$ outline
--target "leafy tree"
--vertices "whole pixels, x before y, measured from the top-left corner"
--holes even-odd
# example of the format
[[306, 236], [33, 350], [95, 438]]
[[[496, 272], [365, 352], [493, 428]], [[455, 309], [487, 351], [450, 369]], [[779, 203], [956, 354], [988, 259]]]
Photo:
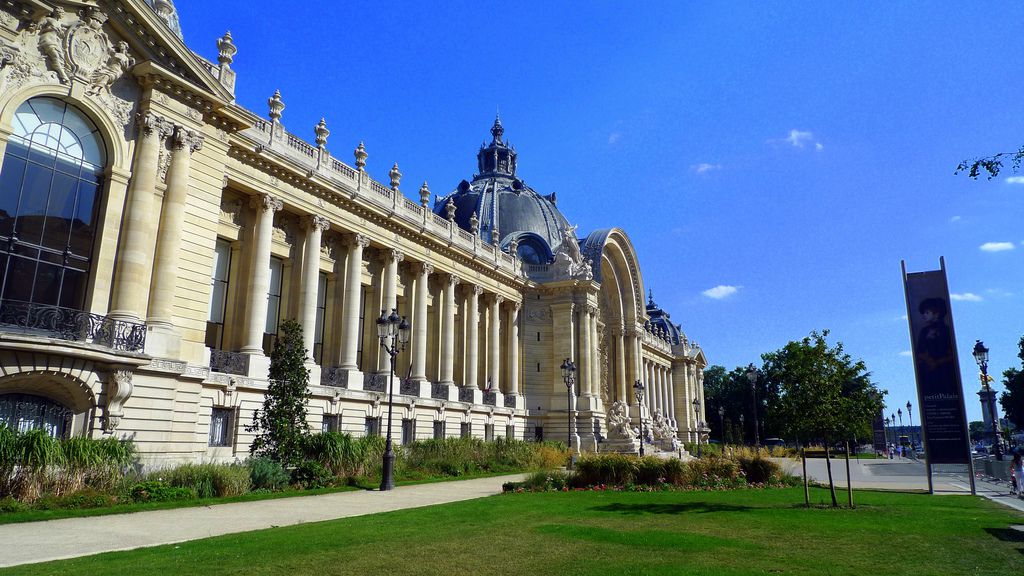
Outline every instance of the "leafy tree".
[[[706, 410], [708, 424], [711, 429], [711, 439], [723, 439], [723, 419], [725, 427], [724, 435], [725, 442], [732, 443], [744, 441], [749, 434], [741, 429], [738, 422], [740, 415], [744, 415], [746, 427], [750, 432], [751, 439], [753, 429], [752, 406], [749, 381], [746, 376], [746, 369], [741, 366], [727, 372], [724, 366], [714, 365], [704, 370], [704, 396], [707, 403]], [[724, 419], [718, 416], [719, 407], [726, 409]]]
[[[1003, 371], [1003, 383], [1005, 390], [1000, 396], [1000, 402], [1004, 415], [1019, 429], [1024, 429], [1024, 369], [1011, 368]], [[1024, 368], [1024, 336], [1022, 336], [1018, 344], [1019, 348], [1018, 356], [1022, 362], [1022, 368]]]
[[842, 342], [830, 347], [826, 340], [829, 330], [815, 331], [800, 341], [791, 341], [780, 350], [763, 355], [764, 374], [779, 385], [778, 395], [772, 398], [772, 412], [784, 422], [789, 433], [802, 441], [820, 440], [824, 444], [832, 504], [838, 507], [831, 467], [830, 448], [835, 441], [870, 437], [872, 421], [882, 408], [881, 399], [885, 391], [879, 391], [871, 381], [863, 361], [854, 361], [844, 350]]
[[252, 455], [259, 457], [266, 457], [286, 465], [296, 465], [301, 462], [304, 444], [309, 435], [306, 406], [310, 395], [308, 388], [310, 371], [305, 364], [307, 351], [303, 345], [303, 330], [301, 325], [293, 320], [287, 320], [280, 325], [281, 334], [272, 352], [269, 374], [269, 385], [262, 408], [257, 410], [252, 424], [245, 429], [256, 434], [251, 446]]
[[968, 426], [970, 438], [972, 442], [977, 442], [982, 440], [988, 432], [983, 421], [971, 421]]
[[983, 172], [987, 173], [987, 179], [991, 180], [997, 176], [1004, 167], [1004, 162], [1010, 162], [1012, 171], [1016, 172], [1024, 160], [1024, 145], [1015, 152], [1002, 152], [990, 156], [965, 160], [959, 163], [954, 173], [955, 175], [966, 171], [970, 178], [977, 179]]

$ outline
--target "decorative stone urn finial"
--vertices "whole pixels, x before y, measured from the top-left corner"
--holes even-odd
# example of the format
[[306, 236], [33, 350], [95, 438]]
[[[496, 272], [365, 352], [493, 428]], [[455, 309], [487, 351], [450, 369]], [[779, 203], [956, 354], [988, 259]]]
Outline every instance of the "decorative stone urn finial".
[[456, 207], [452, 199], [449, 199], [445, 206], [446, 211], [447, 215], [447, 219], [451, 222], [454, 221], [455, 216], [456, 212]]
[[222, 66], [232, 64], [234, 55], [237, 53], [237, 48], [233, 43], [233, 39], [230, 31], [227, 31], [223, 37], [217, 39], [217, 47], [219, 52], [218, 61]]
[[396, 161], [393, 166], [389, 172], [390, 181], [390, 185], [392, 189], [397, 191], [399, 189], [399, 185], [402, 174]]
[[470, 221], [470, 230], [472, 234], [476, 235], [479, 231], [479, 221], [478, 216], [476, 211], [474, 211], [471, 216]]
[[426, 181], [425, 180], [419, 191], [420, 197], [420, 201], [421, 205], [425, 208], [428, 206], [431, 193], [429, 189]]
[[324, 148], [330, 133], [326, 125], [325, 118], [321, 118], [321, 119], [314, 129], [315, 135], [315, 141], [318, 148]]
[[285, 108], [285, 104], [282, 102], [280, 90], [275, 90], [274, 95], [268, 99], [268, 104], [270, 108], [269, 115], [272, 121], [278, 122], [282, 116], [282, 112]]
[[518, 250], [519, 242], [518, 238], [514, 238], [509, 245], [509, 254], [514, 257], [518, 257]]
[[494, 226], [491, 231], [491, 245], [497, 245], [500, 239], [500, 235], [498, 227]]
[[362, 140], [354, 151], [355, 163], [356, 167], [359, 171], [363, 171], [365, 167], [368, 155], [364, 146]]

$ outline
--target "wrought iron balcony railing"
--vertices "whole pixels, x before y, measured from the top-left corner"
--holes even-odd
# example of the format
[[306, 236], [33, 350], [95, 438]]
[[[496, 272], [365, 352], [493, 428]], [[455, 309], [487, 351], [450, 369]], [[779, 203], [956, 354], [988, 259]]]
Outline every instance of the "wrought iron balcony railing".
[[248, 375], [250, 355], [237, 352], [232, 352], [213, 349], [211, 351], [210, 368], [212, 372], [245, 376]]
[[115, 350], [140, 353], [144, 351], [146, 336], [146, 323], [114, 319], [110, 317], [79, 310], [50, 305], [10, 300], [2, 300], [0, 304], [0, 325], [17, 328], [27, 333], [45, 334], [56, 339], [94, 344]]

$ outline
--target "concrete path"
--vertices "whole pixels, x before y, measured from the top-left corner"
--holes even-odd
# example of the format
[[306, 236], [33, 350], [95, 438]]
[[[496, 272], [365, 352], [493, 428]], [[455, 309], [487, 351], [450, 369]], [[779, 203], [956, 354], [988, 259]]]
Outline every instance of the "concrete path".
[[73, 518], [40, 522], [0, 525], [0, 567], [56, 560], [100, 553], [173, 543], [227, 534], [343, 518], [473, 499], [500, 493], [503, 482], [521, 480], [526, 475], [513, 475], [460, 481], [445, 482], [399, 487], [389, 492], [359, 491], [197, 507], [82, 518]]

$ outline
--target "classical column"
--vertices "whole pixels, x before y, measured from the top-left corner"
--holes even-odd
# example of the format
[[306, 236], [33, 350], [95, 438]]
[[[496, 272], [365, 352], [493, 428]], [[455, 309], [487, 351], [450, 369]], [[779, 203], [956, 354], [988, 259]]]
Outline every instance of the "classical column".
[[[397, 308], [398, 265], [404, 258], [404, 254], [397, 249], [383, 250], [384, 267], [383, 271], [382, 300], [381, 306], [385, 313], [390, 314], [392, 310]], [[381, 352], [378, 356], [378, 373], [390, 373], [390, 355]]]
[[600, 345], [598, 327], [598, 308], [592, 307], [587, 310], [590, 317], [591, 347], [591, 395], [601, 397], [601, 374], [602, 368], [601, 364], [602, 360], [600, 353]]
[[701, 413], [701, 421], [706, 422], [707, 418], [706, 417], [707, 407], [704, 395], [703, 381], [704, 377], [703, 371], [701, 370], [695, 365], [694, 367], [696, 379], [695, 380], [698, 394], [700, 399]]
[[616, 338], [617, 357], [615, 361], [615, 366], [617, 373], [617, 399], [629, 405], [630, 396], [628, 391], [633, 382], [626, 382], [626, 357], [624, 332], [622, 328], [618, 326], [613, 333]]
[[667, 374], [669, 394], [669, 400], [668, 404], [669, 416], [674, 426], [679, 425], [676, 416], [676, 401], [673, 370], [672, 371], [670, 366], [667, 370]]
[[440, 368], [440, 384], [454, 385], [455, 320], [456, 306], [455, 290], [460, 281], [459, 277], [453, 274], [449, 274], [443, 287], [444, 307], [442, 321], [442, 334]]
[[507, 393], [514, 395], [519, 393], [519, 312], [522, 304], [518, 302], [514, 302], [511, 308], [509, 320], [508, 324], [509, 328], [509, 338], [508, 342], [509, 354], [509, 382], [507, 386]]
[[489, 316], [490, 328], [489, 345], [490, 343], [489, 362], [489, 384], [488, 389], [500, 391], [501, 369], [501, 355], [500, 306], [503, 301], [503, 296], [496, 295], [491, 299]]
[[589, 306], [584, 305], [581, 309], [580, 314], [580, 362], [579, 373], [580, 395], [591, 396], [593, 387], [592, 378], [592, 345], [590, 325], [590, 317]]
[[248, 301], [246, 309], [245, 340], [241, 352], [249, 354], [263, 354], [263, 338], [268, 307], [268, 298], [270, 278], [270, 260], [274, 213], [283, 208], [283, 202], [269, 195], [261, 194], [252, 198], [251, 203], [256, 212], [256, 219], [253, 242], [251, 249], [252, 257], [247, 292]]
[[329, 221], [324, 217], [317, 215], [311, 215], [302, 219], [302, 225], [307, 230], [302, 265], [302, 282], [299, 288], [300, 308], [302, 314], [303, 336], [303, 345], [307, 351], [307, 362], [313, 362], [313, 347], [314, 347], [319, 280], [319, 269], [322, 233], [330, 227]]
[[477, 390], [479, 350], [479, 316], [478, 309], [480, 293], [484, 290], [479, 286], [474, 284], [470, 292], [466, 322], [468, 330], [466, 349], [466, 372], [464, 386]]
[[139, 134], [121, 235], [110, 317], [138, 321], [146, 316], [146, 297], [148, 296], [152, 269], [153, 225], [152, 221], [154, 194], [157, 176], [157, 167], [161, 143], [171, 132], [173, 125], [150, 111], [138, 114], [137, 123]]
[[347, 271], [345, 281], [344, 301], [345, 309], [342, 342], [341, 367], [346, 370], [357, 370], [358, 343], [362, 335], [359, 332], [360, 305], [362, 298], [362, 285], [361, 281], [362, 271], [363, 250], [369, 245], [369, 238], [360, 234], [353, 234], [348, 237]]
[[428, 321], [428, 283], [430, 274], [434, 271], [433, 264], [423, 262], [418, 265], [415, 289], [415, 312], [412, 324], [413, 332], [412, 359], [413, 357], [411, 379], [418, 382], [427, 380], [426, 373]]

